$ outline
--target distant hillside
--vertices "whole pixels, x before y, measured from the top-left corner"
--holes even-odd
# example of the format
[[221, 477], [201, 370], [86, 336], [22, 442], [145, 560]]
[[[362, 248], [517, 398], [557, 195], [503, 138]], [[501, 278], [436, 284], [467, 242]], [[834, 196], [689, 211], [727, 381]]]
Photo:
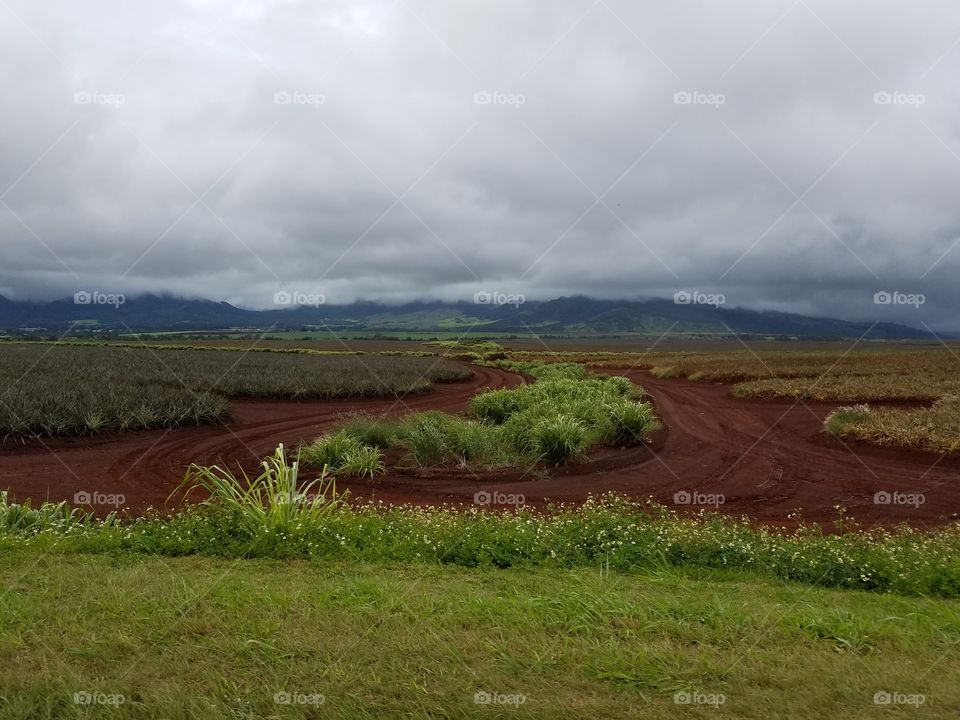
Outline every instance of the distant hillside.
[[[49, 302], [15, 302], [0, 296], [0, 330], [16, 331], [28, 328], [59, 334], [72, 328], [78, 332], [170, 331], [183, 330], [208, 331], [234, 328], [317, 329], [394, 332], [453, 331], [477, 333], [524, 333], [593, 335], [642, 334], [657, 335], [667, 332], [698, 335], [726, 335], [732, 331], [740, 335], [815, 338], [860, 338], [870, 329], [870, 324], [790, 314], [692, 304], [677, 304], [670, 300], [625, 301], [570, 297], [512, 305], [430, 302], [419, 302], [393, 306], [362, 301], [348, 305], [324, 305], [260, 311], [241, 309], [224, 302], [152, 296], [127, 299], [121, 304], [109, 304], [106, 297], [80, 305], [71, 298]], [[873, 339], [927, 339], [928, 333], [899, 324], [879, 323], [866, 336]]]

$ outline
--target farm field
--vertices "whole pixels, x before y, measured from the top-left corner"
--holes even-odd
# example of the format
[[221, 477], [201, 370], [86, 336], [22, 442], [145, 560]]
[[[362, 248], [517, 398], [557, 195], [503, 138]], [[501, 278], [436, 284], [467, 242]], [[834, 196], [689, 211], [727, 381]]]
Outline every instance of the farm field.
[[0, 351], [0, 438], [44, 437], [201, 424], [225, 419], [229, 414], [228, 398], [310, 399], [357, 398], [424, 392], [432, 383], [466, 379], [470, 372], [462, 367], [436, 358], [298, 354], [278, 352], [221, 352], [208, 350], [2, 343]]
[[[662, 427], [635, 433], [644, 440], [626, 447], [598, 447], [559, 467], [506, 457], [497, 433], [457, 416], [467, 412], [473, 397], [486, 389], [513, 388], [526, 380], [509, 369], [473, 364], [471, 381], [436, 384], [430, 392], [412, 395], [324, 400], [230, 399], [231, 417], [226, 424], [27, 442], [0, 446], [0, 483], [16, 500], [70, 500], [96, 492], [121, 495], [124, 503], [93, 507], [100, 515], [119, 508], [136, 514], [148, 508], [171, 507], [171, 494], [191, 462], [251, 470], [281, 442], [293, 450], [350, 424], [371, 448], [353, 448], [354, 463], [338, 469], [338, 483], [358, 501], [474, 506], [477, 492], [495, 499], [512, 496], [535, 508], [555, 502], [581, 502], [589, 496], [609, 491], [656, 500], [689, 514], [709, 510], [789, 526], [799, 517], [831, 524], [841, 509], [868, 525], [908, 522], [921, 525], [952, 523], [960, 510], [959, 458], [934, 454], [931, 438], [952, 438], [934, 430], [913, 450], [891, 441], [867, 442], [850, 433], [827, 434], [823, 422], [843, 401], [737, 397], [729, 384], [687, 379], [651, 370], [680, 362], [674, 351], [643, 359], [652, 368], [632, 367], [644, 353], [576, 352], [532, 354], [491, 343], [425, 343], [414, 352], [439, 352], [452, 357], [511, 357], [506, 366], [536, 358], [586, 360], [596, 373], [622, 375], [650, 402]], [[850, 371], [898, 366], [923, 363], [941, 379], [949, 376], [951, 352], [892, 345], [871, 345], [851, 365], [844, 356], [849, 347], [816, 345], [789, 352], [777, 347], [764, 362], [796, 373], [836, 365]], [[168, 350], [183, 357], [255, 358], [256, 362], [337, 363], [360, 361], [350, 356]], [[738, 364], [749, 368], [751, 354], [727, 344], [721, 353], [714, 344], [712, 352], [686, 351], [683, 361], [718, 374], [735, 372]], [[438, 363], [439, 357], [361, 355], [389, 366], [404, 363]], [[422, 422], [403, 425], [415, 432], [389, 448], [400, 418], [425, 412]], [[922, 498], [922, 502], [877, 504], [883, 496]], [[924, 409], [913, 400], [894, 409], [911, 415]], [[129, 352], [110, 347], [79, 350], [128, 356]], [[462, 363], [453, 365], [458, 373], [468, 372]], [[567, 446], [576, 454], [579, 440]]]
[[949, 344], [931, 343], [919, 348], [914, 344], [881, 344], [784, 349], [768, 349], [757, 343], [723, 351], [707, 350], [675, 352], [652, 349], [647, 352], [582, 351], [558, 351], [547, 353], [512, 352], [512, 358], [548, 357], [556, 361], [578, 362], [605, 369], [645, 369], [655, 378], [731, 384], [732, 395], [743, 398], [782, 399], [798, 402], [872, 403], [877, 405], [910, 403], [920, 407], [910, 409], [875, 408], [868, 417], [862, 412], [857, 423], [847, 423], [842, 432], [833, 434], [870, 443], [953, 453], [960, 447], [960, 406], [953, 399], [960, 396], [960, 348]]
[[[9, 670], [0, 681], [0, 718], [317, 717], [677, 717], [680, 712], [735, 718], [873, 717], [888, 710], [920, 717], [952, 717], [960, 701], [955, 655], [960, 645], [959, 459], [926, 451], [863, 443], [844, 431], [823, 431], [844, 401], [738, 396], [733, 382], [778, 381], [738, 352], [664, 354], [635, 365], [640, 355], [526, 353], [491, 344], [430, 343], [408, 350], [474, 359], [507, 356], [490, 364], [456, 363], [439, 357], [92, 347], [56, 347], [129, 373], [130, 358], [167, 357], [189, 378], [213, 380], [210, 359], [251, 362], [240, 377], [214, 385], [233, 411], [224, 423], [3, 444], [0, 457], [0, 551], [7, 560], [0, 572], [0, 654]], [[766, 364], [813, 382], [812, 371], [852, 378], [879, 377], [920, 362], [935, 382], [946, 382], [950, 357], [904, 349], [846, 360], [839, 349], [812, 348], [789, 357], [775, 350]], [[438, 384], [413, 395], [263, 398], [309, 380], [314, 388], [344, 387], [341, 371], [372, 360], [394, 379], [411, 367], [439, 367]], [[519, 462], [498, 443], [563, 416], [579, 424], [581, 436], [559, 435], [569, 454], [550, 456], [543, 445]], [[635, 408], [637, 425], [617, 425], [608, 410]], [[882, 412], [925, 412], [914, 397]], [[326, 443], [340, 433], [353, 444], [338, 456]], [[282, 442], [284, 458], [258, 466]], [[372, 464], [359, 459], [358, 450], [377, 453]], [[928, 412], [953, 412], [943, 401]]]

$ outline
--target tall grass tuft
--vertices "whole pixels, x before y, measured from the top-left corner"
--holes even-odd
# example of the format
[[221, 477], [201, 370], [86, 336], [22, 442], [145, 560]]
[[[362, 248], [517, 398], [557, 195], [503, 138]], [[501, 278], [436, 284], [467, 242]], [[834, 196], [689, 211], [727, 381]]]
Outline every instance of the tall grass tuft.
[[635, 444], [658, 425], [651, 406], [645, 403], [627, 402], [625, 403], [612, 403], [604, 407], [606, 418], [604, 439], [612, 445], [619, 447], [623, 447]]
[[301, 448], [300, 454], [304, 461], [310, 465], [319, 468], [326, 468], [331, 472], [338, 472], [349, 456], [360, 449], [361, 445], [359, 440], [342, 429], [334, 433], [322, 436], [313, 442]]
[[346, 454], [337, 473], [344, 475], [373, 478], [378, 474], [385, 472], [385, 466], [382, 460], [382, 451], [378, 448], [366, 445], [361, 445]]
[[204, 491], [209, 495], [201, 504], [216, 511], [226, 512], [238, 526], [254, 537], [263, 534], [287, 533], [306, 524], [321, 525], [325, 519], [341, 507], [346, 494], [337, 495], [335, 483], [325, 469], [319, 477], [300, 487], [299, 480], [299, 461], [288, 462], [282, 443], [272, 456], [262, 461], [260, 474], [252, 480], [245, 473], [239, 478], [229, 471], [217, 466], [205, 466], [191, 464], [180, 487], [186, 497], [196, 490]]
[[556, 465], [564, 464], [579, 455], [585, 450], [587, 442], [586, 428], [577, 419], [564, 415], [543, 419], [534, 426], [531, 432], [531, 438], [534, 450], [540, 458], [549, 463]]
[[389, 448], [396, 438], [398, 430], [396, 419], [359, 415], [353, 415], [341, 427], [344, 433], [360, 442], [361, 444], [382, 449]]

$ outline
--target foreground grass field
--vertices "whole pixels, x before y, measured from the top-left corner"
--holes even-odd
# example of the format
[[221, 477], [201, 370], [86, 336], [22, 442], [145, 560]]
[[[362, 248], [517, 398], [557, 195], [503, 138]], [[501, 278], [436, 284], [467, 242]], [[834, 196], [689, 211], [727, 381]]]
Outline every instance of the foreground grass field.
[[465, 367], [433, 357], [388, 357], [376, 355], [327, 355], [279, 352], [247, 352], [181, 349], [167, 349], [25, 343], [2, 343], [0, 353], [0, 438], [83, 434], [99, 432], [197, 424], [226, 418], [229, 411], [226, 397], [305, 399], [364, 397], [425, 391], [431, 383], [463, 379], [471, 374]]
[[954, 717], [960, 701], [960, 602], [816, 589], [733, 573], [696, 575], [676, 570], [624, 575], [601, 568], [503, 570], [400, 564], [145, 557], [132, 554], [94, 556], [15, 550], [4, 554], [0, 624], [0, 715], [4, 718], [420, 718], [503, 717], [668, 718], [702, 716], [729, 718], [799, 718]]

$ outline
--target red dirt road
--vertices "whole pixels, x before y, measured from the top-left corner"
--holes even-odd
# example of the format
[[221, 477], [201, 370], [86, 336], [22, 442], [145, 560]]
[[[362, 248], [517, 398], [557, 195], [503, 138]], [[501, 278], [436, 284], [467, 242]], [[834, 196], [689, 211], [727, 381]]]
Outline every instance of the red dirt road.
[[[76, 492], [124, 494], [125, 506], [136, 512], [151, 506], [161, 508], [182, 479], [190, 463], [217, 464], [236, 470], [239, 463], [248, 471], [255, 470], [261, 458], [271, 453], [282, 441], [291, 451], [302, 441], [310, 441], [338, 422], [346, 414], [355, 411], [379, 413], [434, 409], [461, 413], [470, 397], [484, 388], [512, 387], [524, 382], [519, 376], [495, 368], [473, 367], [474, 377], [464, 382], [434, 384], [430, 392], [396, 398], [305, 402], [245, 400], [231, 401], [232, 418], [227, 424], [103, 435], [95, 438], [50, 438], [22, 445], [9, 442], [0, 446], [0, 489], [9, 489], [13, 500], [73, 500]], [[103, 515], [113, 508], [95, 507]]]
[[[544, 480], [529, 473], [475, 473], [466, 470], [396, 471], [372, 481], [339, 481], [356, 498], [418, 504], [473, 504], [475, 492], [523, 494], [527, 503], [540, 507], [551, 501], [581, 501], [590, 493], [615, 491], [642, 498], [649, 497], [687, 512], [711, 506], [674, 503], [676, 493], [724, 496], [718, 510], [770, 523], [789, 523], [788, 515], [799, 510], [805, 520], [829, 521], [838, 517], [834, 507], [842, 504], [861, 524], [891, 524], [903, 521], [919, 526], [944, 524], [960, 515], [960, 458], [841, 442], [824, 437], [820, 427], [832, 405], [736, 399], [730, 395], [729, 386], [657, 379], [640, 370], [624, 373], [649, 391], [666, 426], [645, 445], [627, 450], [606, 450], [589, 462], [563, 468]], [[510, 387], [522, 379], [492, 368], [474, 368], [477, 376], [465, 383], [438, 385], [429, 393], [405, 398], [402, 405], [392, 400], [317, 402], [233, 402], [234, 419], [226, 425], [106, 436], [92, 440], [59, 440], [0, 448], [0, 488], [8, 487], [16, 499], [72, 500], [77, 491], [123, 493], [131, 511], [162, 506], [190, 462], [254, 465], [281, 441], [291, 448], [331, 427], [343, 413], [358, 410], [374, 412], [432, 409], [460, 412], [470, 396], [483, 387]], [[910, 504], [896, 494], [922, 494], [922, 504]], [[874, 502], [876, 492], [891, 493], [892, 503]]]
[[[826, 522], [837, 519], [836, 505], [842, 505], [863, 525], [889, 525], [906, 521], [916, 526], [940, 525], [960, 517], [960, 457], [945, 458], [933, 453], [870, 446], [831, 439], [822, 434], [822, 421], [835, 405], [739, 399], [731, 395], [729, 386], [655, 378], [643, 370], [623, 373], [648, 390], [665, 425], [644, 447], [603, 452], [593, 461], [562, 469], [544, 481], [523, 473], [498, 474], [444, 471], [397, 473], [376, 480], [339, 483], [356, 496], [396, 503], [436, 504], [441, 502], [473, 504], [475, 492], [523, 494], [528, 505], [543, 506], [547, 501], [580, 502], [590, 493], [613, 491], [641, 498], [649, 497], [681, 511], [696, 511], [712, 505], [675, 504], [675, 494], [724, 495], [719, 511], [768, 523], [796, 524], [787, 518], [797, 510], [804, 520]], [[923, 494], [922, 505], [897, 502], [910, 499], [892, 494]], [[891, 493], [891, 504], [876, 504], [875, 493]]]

